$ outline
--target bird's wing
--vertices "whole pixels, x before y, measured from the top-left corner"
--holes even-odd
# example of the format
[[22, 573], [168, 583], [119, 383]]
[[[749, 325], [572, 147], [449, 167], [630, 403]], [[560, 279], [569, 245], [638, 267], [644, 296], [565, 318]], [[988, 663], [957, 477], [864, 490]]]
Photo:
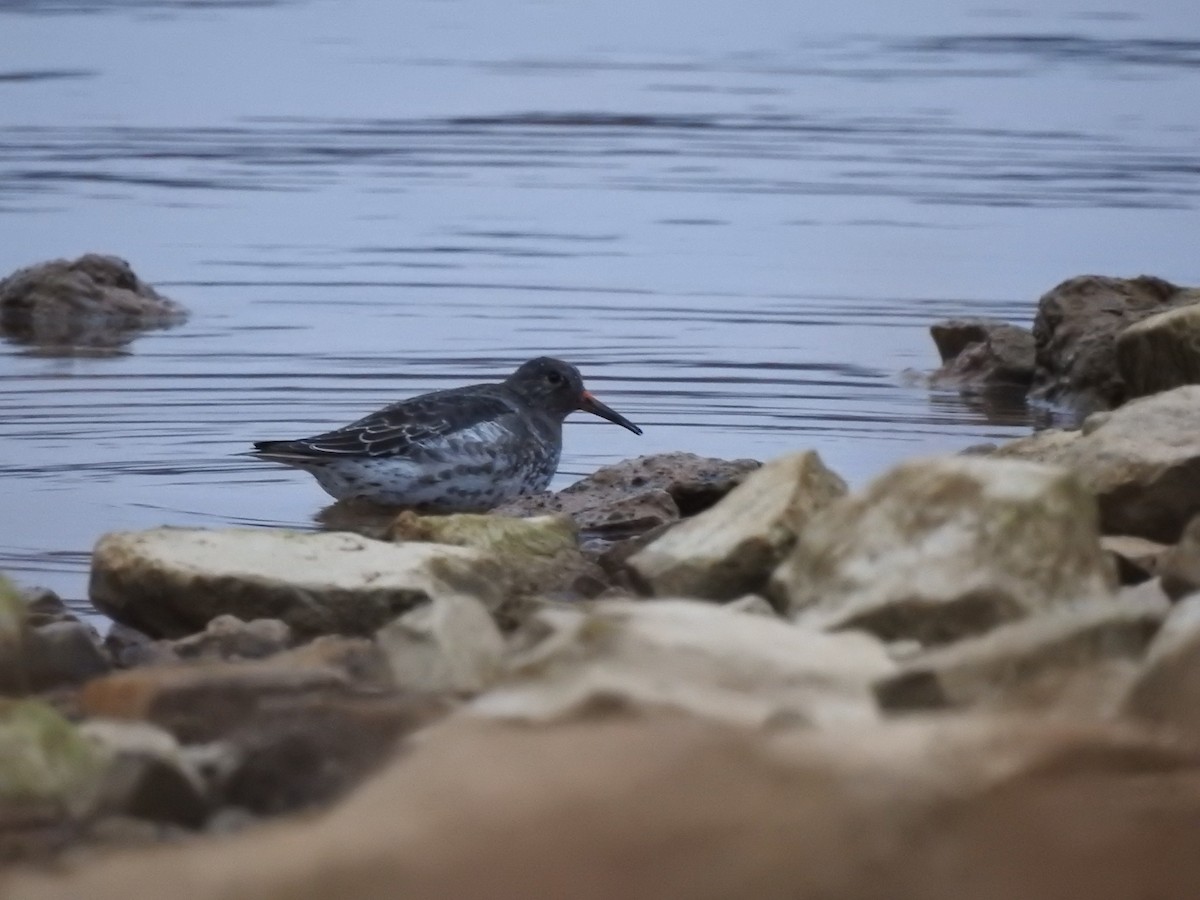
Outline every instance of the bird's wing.
[[291, 441], [261, 441], [254, 444], [261, 455], [314, 458], [376, 457], [387, 455], [405, 455], [417, 451], [435, 451], [454, 440], [470, 443], [495, 442], [503, 437], [506, 425], [519, 413], [511, 402], [497, 394], [474, 391], [462, 393], [461, 389], [439, 392], [396, 403], [341, 428], [309, 438]]

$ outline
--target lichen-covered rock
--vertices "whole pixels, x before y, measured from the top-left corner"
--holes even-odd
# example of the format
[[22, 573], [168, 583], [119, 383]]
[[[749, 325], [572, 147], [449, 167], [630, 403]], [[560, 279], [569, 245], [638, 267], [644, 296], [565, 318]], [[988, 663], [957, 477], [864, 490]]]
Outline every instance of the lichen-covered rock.
[[435, 694], [470, 694], [479, 692], [492, 683], [500, 673], [505, 649], [504, 639], [488, 610], [474, 598], [461, 595], [447, 595], [409, 612], [379, 631], [375, 639], [388, 659], [395, 683], [401, 690]]
[[1080, 276], [1063, 282], [1040, 298], [1033, 328], [1037, 349], [1037, 368], [1034, 379], [1034, 395], [1049, 401], [1069, 405], [1082, 414], [1118, 406], [1127, 399], [1127, 388], [1117, 361], [1116, 339], [1127, 327], [1154, 314], [1200, 301], [1200, 290], [1181, 288], [1162, 279], [1145, 276], [1129, 279], [1094, 276]]
[[[1060, 707], [1073, 714], [1113, 714], [1147, 647], [1170, 611], [1165, 596], [1156, 601], [1143, 598], [1095, 601], [1051, 611], [1003, 625], [986, 634], [922, 652], [906, 660], [900, 670], [877, 685], [877, 695], [885, 709], [907, 709], [976, 706], [1001, 708]], [[1090, 696], [1084, 697], [1081, 685], [1089, 681]]]
[[1116, 360], [1119, 373], [1124, 382], [1126, 398], [1139, 397], [1185, 385], [1200, 383], [1200, 291], [1196, 291], [1194, 303], [1150, 316], [1126, 328], [1116, 340]]
[[822, 725], [873, 719], [877, 713], [869, 686], [895, 669], [879, 642], [863, 634], [830, 635], [799, 628], [780, 620], [733, 611], [714, 604], [681, 600], [599, 601], [586, 608], [546, 608], [531, 622], [532, 646], [508, 659], [506, 678], [473, 701], [468, 708], [478, 715], [537, 722], [567, 719], [614, 707], [643, 710], [670, 709], [753, 727], [782, 723]]
[[[699, 513], [713, 505], [761, 464], [753, 460], [728, 460], [705, 458], [689, 453], [676, 452], [636, 458], [603, 468], [561, 491], [521, 497], [494, 510], [492, 514], [522, 516], [562, 513], [571, 517], [581, 531], [596, 532], [615, 538], [632, 536], [664, 522]], [[672, 503], [666, 503], [665, 493]]]
[[821, 628], [868, 630], [887, 640], [914, 639], [926, 644], [941, 643], [981, 633], [1028, 614], [1085, 599], [1109, 595], [1113, 578], [1097, 537], [1095, 502], [1066, 470], [1029, 463], [974, 457], [950, 457], [906, 462], [882, 476], [864, 490], [832, 504], [814, 516], [800, 534], [791, 555], [779, 568], [770, 586], [775, 604], [791, 609], [802, 623]]
[[74, 347], [112, 348], [125, 344], [140, 330], [166, 327], [183, 321], [188, 313], [181, 305], [163, 296], [137, 277], [125, 261], [113, 256], [89, 254], [72, 261], [56, 260], [21, 269], [0, 281], [0, 333], [15, 340], [47, 348], [68, 350]]
[[388, 533], [388, 539], [396, 542], [421, 541], [467, 547], [487, 555], [503, 571], [505, 579], [503, 591], [507, 598], [547, 594], [564, 594], [576, 596], [591, 596], [603, 589], [607, 582], [604, 571], [594, 562], [585, 558], [579, 548], [577, 529], [570, 517], [559, 515], [518, 518], [488, 514], [420, 515], [407, 510], [394, 520]]
[[1035, 365], [1035, 343], [1031, 331], [999, 320], [977, 318], [973, 319], [941, 321], [931, 326], [930, 331], [942, 361], [942, 367], [933, 374], [931, 379], [934, 384], [973, 388], [1010, 387], [1026, 387], [1032, 382]]
[[812, 515], [846, 493], [846, 483], [824, 465], [817, 453], [810, 451], [775, 459], [748, 476], [746, 480], [711, 508], [678, 524], [626, 561], [636, 583], [646, 592], [660, 596], [692, 597], [724, 601], [762, 590], [779, 562], [783, 559]]
[[1030, 459], [1062, 466], [1072, 471], [1098, 499], [1101, 528], [1105, 533], [1133, 535], [1165, 543], [1176, 542], [1188, 521], [1200, 511], [1200, 386], [1185, 386], [1129, 402], [1118, 409], [1089, 417], [1079, 431], [1042, 433], [1004, 445], [993, 452], [992, 458]]
[[93, 604], [112, 618], [156, 636], [181, 637], [202, 629], [218, 615], [229, 614], [244, 620], [271, 618], [283, 620], [300, 637], [324, 633], [370, 634], [394, 617], [444, 592], [467, 592], [496, 603], [501, 572], [484, 554], [465, 548], [423, 543], [392, 544], [345, 533], [317, 534], [258, 529], [209, 530], [160, 528], [139, 532], [112, 533], [104, 536], [95, 546], [89, 591]]

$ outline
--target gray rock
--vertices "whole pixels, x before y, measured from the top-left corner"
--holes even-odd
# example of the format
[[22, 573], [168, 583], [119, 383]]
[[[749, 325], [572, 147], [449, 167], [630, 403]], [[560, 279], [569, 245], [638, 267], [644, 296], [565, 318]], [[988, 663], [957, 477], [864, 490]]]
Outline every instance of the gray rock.
[[77, 347], [112, 348], [125, 344], [142, 329], [167, 327], [183, 321], [188, 313], [181, 305], [163, 296], [138, 278], [126, 262], [117, 257], [89, 254], [72, 261], [57, 260], [36, 265], [17, 271], [0, 281], [0, 333], [12, 339], [46, 348], [67, 350]]
[[1127, 716], [1174, 732], [1193, 741], [1200, 739], [1200, 596], [1193, 595], [1174, 606], [1163, 627], [1150, 647], [1143, 667], [1124, 701], [1123, 711]]
[[1185, 385], [1200, 383], [1200, 291], [1192, 291], [1194, 303], [1150, 316], [1126, 328], [1116, 340], [1116, 360], [1119, 373], [1125, 385], [1127, 398], [1139, 397]]
[[258, 529], [201, 530], [160, 528], [141, 532], [111, 533], [100, 539], [94, 551], [90, 585], [91, 598], [96, 607], [113, 618], [155, 636], [182, 637], [203, 628], [218, 615], [229, 614], [244, 620], [280, 618], [300, 637], [325, 633], [370, 634], [398, 615], [444, 592], [467, 592], [497, 604], [496, 586], [503, 583], [496, 565], [478, 550], [425, 543], [392, 544], [345, 533], [317, 534]]
[[1168, 545], [1134, 536], [1126, 535], [1103, 535], [1100, 540], [1101, 545], [1115, 565], [1119, 581], [1124, 585], [1138, 584], [1158, 576], [1162, 560], [1169, 549]]
[[809, 451], [775, 459], [748, 476], [746, 480], [710, 509], [675, 526], [626, 562], [636, 584], [645, 592], [660, 596], [690, 597], [724, 601], [763, 590], [774, 569], [790, 550], [812, 515], [846, 493], [846, 483], [824, 465], [817, 453]]
[[821, 628], [862, 628], [888, 640], [913, 639], [932, 645], [986, 632], [1010, 620], [1080, 600], [1110, 595], [1113, 578], [1097, 537], [1095, 502], [1067, 471], [1051, 467], [989, 458], [957, 456], [909, 462], [896, 467], [863, 490], [818, 512], [801, 532], [790, 557], [779, 567], [770, 585], [773, 603], [791, 610], [802, 623]]
[[1161, 575], [1163, 589], [1173, 599], [1177, 599], [1200, 590], [1200, 516], [1192, 518], [1184, 530], [1177, 544], [1164, 551], [1158, 560], [1158, 570]]
[[280, 619], [258, 619], [246, 622], [232, 615], [221, 615], [209, 622], [204, 631], [172, 642], [171, 648], [175, 655], [181, 659], [211, 658], [216, 659], [255, 659], [264, 658], [288, 649], [293, 643], [292, 629]]
[[[21, 695], [65, 685], [78, 684], [111, 668], [111, 661], [95, 630], [65, 613], [47, 610], [46, 595], [33, 595], [18, 591], [5, 580], [0, 580], [0, 694]], [[56, 596], [48, 592], [49, 597], [57, 600]]]
[[1041, 399], [1070, 406], [1082, 414], [1118, 406], [1127, 399], [1127, 387], [1118, 365], [1116, 347], [1118, 335], [1131, 325], [1154, 314], [1200, 301], [1200, 290], [1181, 288], [1162, 279], [1146, 276], [1130, 279], [1095, 276], [1081, 276], [1063, 282], [1040, 298], [1033, 328], [1037, 349], [1037, 368], [1034, 379], [1033, 394]]
[[962, 387], [985, 388], [1000, 386], [1027, 387], [1033, 380], [1035, 364], [1035, 341], [1030, 331], [999, 320], [978, 318], [942, 321], [932, 325], [930, 331], [944, 365], [932, 375], [932, 383]]
[[1080, 431], [1047, 431], [1004, 445], [994, 452], [991, 458], [1013, 458], [1047, 462], [1070, 469], [1099, 500], [1101, 528], [1105, 533], [1137, 536], [1164, 543], [1176, 542], [1189, 520], [1200, 512], [1200, 428], [1200, 386], [1185, 386], [1129, 402], [1118, 409], [1089, 417]]
[[499, 676], [505, 649], [504, 639], [487, 609], [475, 599], [461, 595], [445, 595], [402, 616], [379, 631], [376, 640], [388, 659], [395, 683], [404, 691], [455, 695], [477, 693], [491, 684]]
[[[907, 709], [976, 706], [1016, 708], [1062, 706], [1076, 714], [1109, 712], [1118, 705], [1120, 689], [1096, 674], [1114, 660], [1130, 664], [1120, 667], [1129, 677], [1170, 610], [1164, 597], [1151, 602], [1140, 598], [1089, 602], [1037, 615], [996, 628], [988, 634], [924, 652], [906, 659], [900, 670], [877, 685], [877, 695], [885, 709]], [[1085, 679], [1092, 681], [1093, 695], [1084, 701], [1077, 686]]]

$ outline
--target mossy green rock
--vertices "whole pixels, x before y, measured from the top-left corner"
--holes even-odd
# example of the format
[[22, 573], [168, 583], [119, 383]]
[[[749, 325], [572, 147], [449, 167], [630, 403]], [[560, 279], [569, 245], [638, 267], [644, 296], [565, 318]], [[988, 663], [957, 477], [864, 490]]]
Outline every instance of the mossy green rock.
[[85, 804], [105, 766], [105, 757], [69, 722], [47, 704], [31, 700], [0, 701], [0, 806], [48, 803], [62, 809], [73, 809]]

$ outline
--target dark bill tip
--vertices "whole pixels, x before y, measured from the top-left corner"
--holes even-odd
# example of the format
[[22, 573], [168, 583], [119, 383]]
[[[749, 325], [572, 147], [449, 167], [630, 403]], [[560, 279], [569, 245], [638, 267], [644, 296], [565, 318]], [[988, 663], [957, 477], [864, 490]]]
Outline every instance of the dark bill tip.
[[579, 405], [579, 410], [591, 413], [623, 427], [638, 435], [644, 434], [640, 428], [612, 409], [598, 400], [588, 391], [584, 391]]

